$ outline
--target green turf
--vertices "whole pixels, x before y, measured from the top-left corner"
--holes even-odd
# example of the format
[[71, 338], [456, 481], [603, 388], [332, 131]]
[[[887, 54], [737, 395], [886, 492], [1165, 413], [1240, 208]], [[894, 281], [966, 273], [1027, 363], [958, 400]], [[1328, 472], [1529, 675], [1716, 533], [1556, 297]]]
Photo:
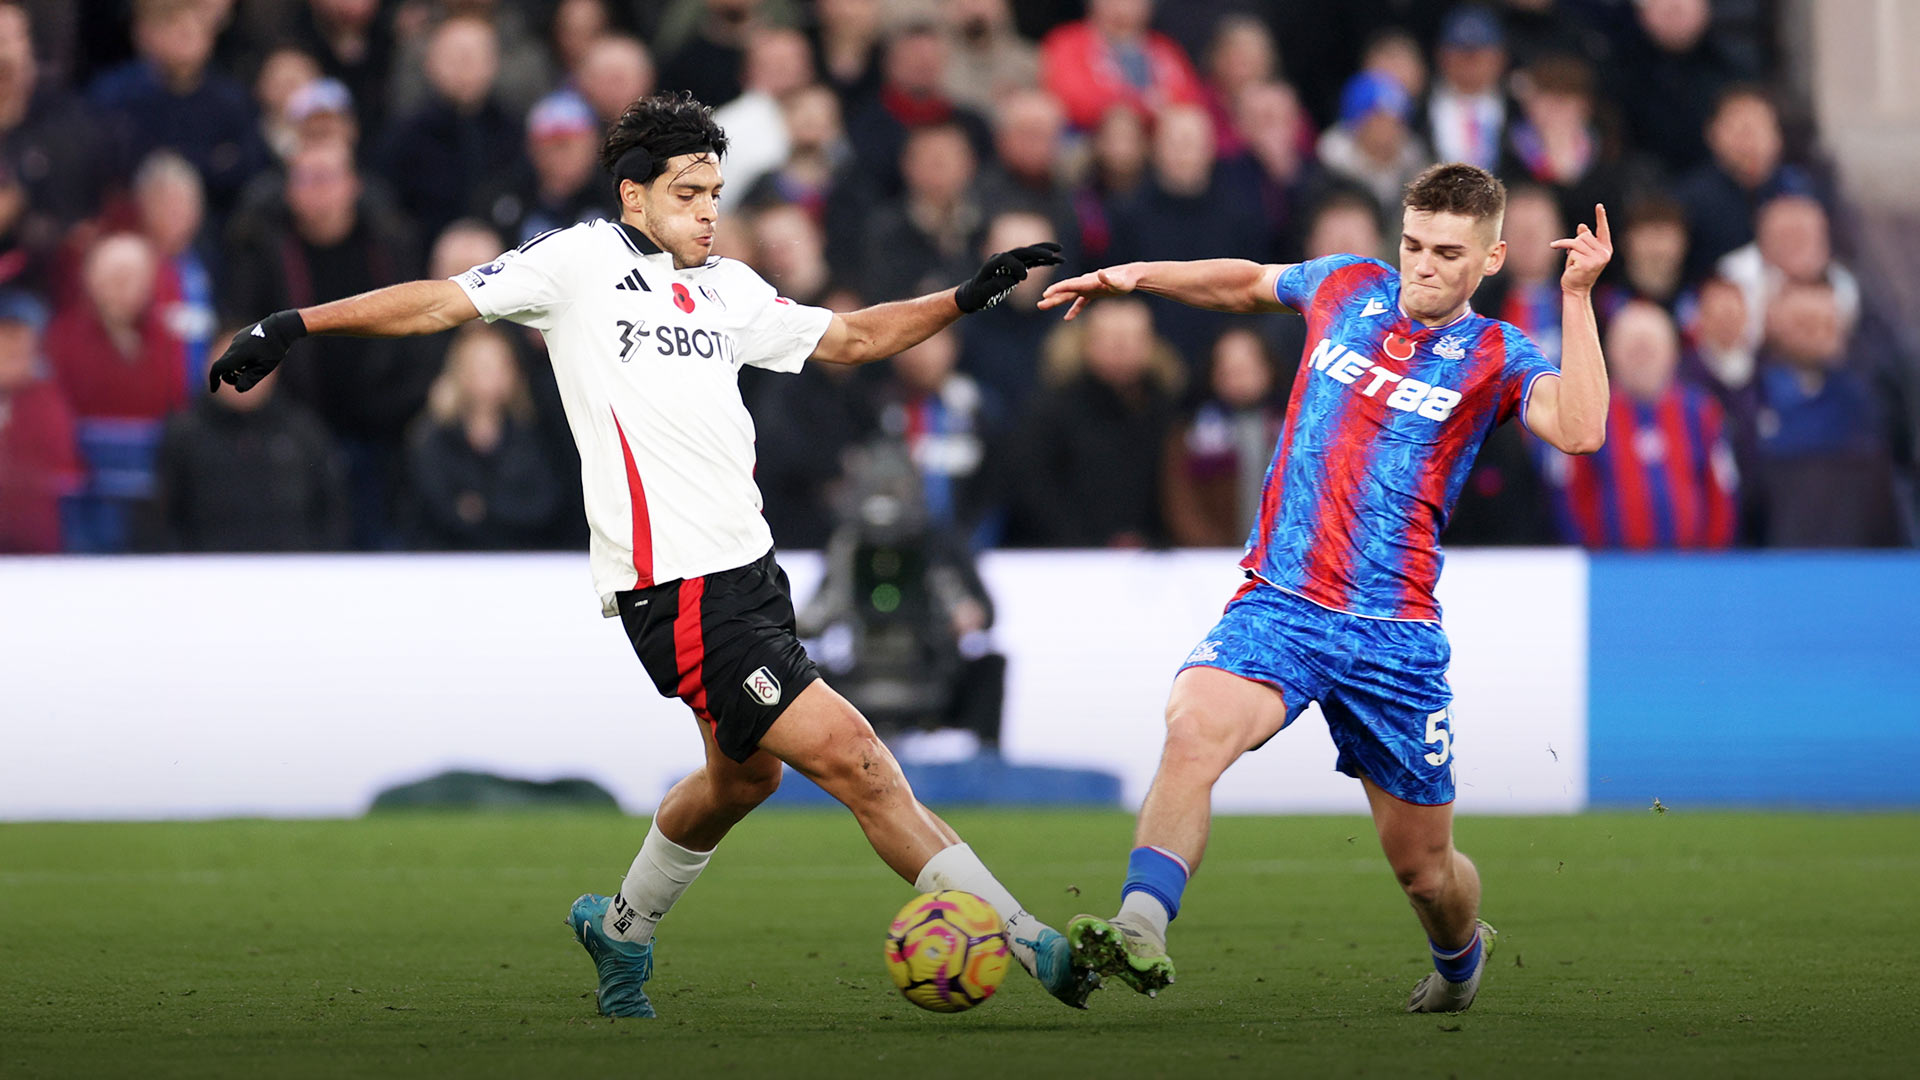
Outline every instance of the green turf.
[[[1920, 976], [1920, 815], [1741, 815], [1680, 812], [1462, 821], [1459, 842], [1479, 863], [1502, 946], [1476, 1006], [1460, 1018], [1404, 1015], [1405, 993], [1427, 968], [1424, 945], [1362, 819], [1224, 818], [1172, 938], [1181, 981], [1154, 1002], [1115, 988], [1096, 993], [1091, 1013], [1071, 1013], [1018, 973], [987, 1005], [959, 1017], [920, 1013], [893, 993], [879, 956], [884, 926], [912, 890], [887, 874], [842, 813], [759, 814], [740, 828], [663, 928], [654, 994], [662, 1020], [611, 1022], [593, 1015], [591, 965], [561, 923], [576, 893], [613, 888], [644, 833], [644, 821], [605, 815], [402, 817], [343, 822], [0, 826], [0, 1076], [857, 1076], [1689, 1076], [1910, 1075]], [[951, 820], [1037, 913], [1052, 920], [1114, 904], [1131, 825], [1124, 814], [954, 813]]]

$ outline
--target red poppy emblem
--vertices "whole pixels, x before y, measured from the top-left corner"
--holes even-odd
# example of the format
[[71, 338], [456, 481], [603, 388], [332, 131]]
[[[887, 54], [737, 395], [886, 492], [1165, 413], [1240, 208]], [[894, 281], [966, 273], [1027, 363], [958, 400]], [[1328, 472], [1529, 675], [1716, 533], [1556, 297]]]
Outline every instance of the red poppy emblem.
[[1398, 333], [1390, 333], [1385, 340], [1382, 347], [1383, 351], [1388, 358], [1403, 363], [1412, 359], [1415, 349], [1414, 344], [1412, 340]]
[[672, 286], [675, 306], [684, 312], [691, 313], [694, 309], [695, 303], [687, 288], [683, 284], [675, 282]]

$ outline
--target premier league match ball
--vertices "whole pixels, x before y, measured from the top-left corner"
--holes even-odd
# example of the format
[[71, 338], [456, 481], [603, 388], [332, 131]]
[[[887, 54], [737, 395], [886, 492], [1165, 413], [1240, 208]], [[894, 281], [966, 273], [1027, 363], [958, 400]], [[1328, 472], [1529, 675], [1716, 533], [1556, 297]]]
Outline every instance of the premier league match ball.
[[1010, 950], [1003, 922], [990, 905], [977, 895], [961, 891], [947, 890], [918, 896], [901, 909], [888, 931], [884, 954], [893, 983], [910, 1002], [934, 1012], [963, 1012], [992, 997], [1008, 970]]

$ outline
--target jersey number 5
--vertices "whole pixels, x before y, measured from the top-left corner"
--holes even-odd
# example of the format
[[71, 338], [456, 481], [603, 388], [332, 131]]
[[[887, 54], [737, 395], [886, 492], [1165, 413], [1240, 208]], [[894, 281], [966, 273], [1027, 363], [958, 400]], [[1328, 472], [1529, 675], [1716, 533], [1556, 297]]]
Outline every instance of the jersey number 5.
[[1425, 742], [1429, 744], [1438, 744], [1438, 750], [1424, 754], [1424, 758], [1429, 765], [1437, 767], [1446, 764], [1451, 754], [1450, 708], [1435, 712], [1427, 718]]

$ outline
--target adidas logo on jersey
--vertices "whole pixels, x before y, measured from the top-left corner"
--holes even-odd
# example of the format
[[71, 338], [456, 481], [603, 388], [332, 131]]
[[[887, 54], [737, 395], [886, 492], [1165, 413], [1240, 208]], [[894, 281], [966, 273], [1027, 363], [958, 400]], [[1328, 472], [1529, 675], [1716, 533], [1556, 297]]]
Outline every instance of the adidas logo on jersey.
[[[1445, 421], [1463, 398], [1459, 391], [1393, 373], [1346, 346], [1323, 339], [1315, 345], [1306, 362], [1312, 369], [1356, 389], [1365, 397], [1373, 398], [1391, 383], [1394, 388], [1385, 395], [1385, 404], [1399, 411], [1411, 413], [1436, 421]], [[1394, 358], [1403, 360], [1412, 358], [1410, 347], [1407, 356]]]
[[652, 291], [637, 268], [629, 272], [626, 277], [616, 284], [615, 288], [619, 290], [634, 291]]

